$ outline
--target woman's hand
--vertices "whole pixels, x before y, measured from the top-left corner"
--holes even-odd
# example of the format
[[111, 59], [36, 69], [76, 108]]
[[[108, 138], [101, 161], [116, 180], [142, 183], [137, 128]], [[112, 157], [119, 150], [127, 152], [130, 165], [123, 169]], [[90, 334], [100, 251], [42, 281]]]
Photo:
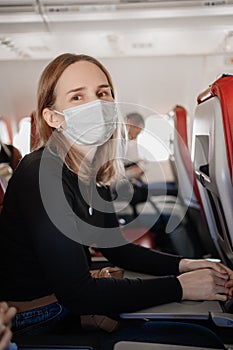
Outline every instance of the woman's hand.
[[13, 317], [14, 317], [16, 313], [16, 309], [14, 307], [10, 307], [4, 302], [0, 302], [0, 350], [5, 350], [9, 345], [10, 341], [12, 337], [11, 326], [11, 321]]
[[232, 271], [228, 268], [219, 262], [215, 262], [207, 259], [196, 259], [198, 260], [190, 259], [182, 259], [180, 260], [179, 269], [180, 273], [183, 273], [193, 271], [199, 269], [206, 269], [206, 268], [215, 270], [215, 271], [223, 274], [225, 273], [229, 275], [230, 271], [233, 279], [233, 271]]
[[225, 283], [225, 287], [229, 289], [229, 295], [228, 293], [229, 298], [232, 298], [233, 296], [233, 271], [229, 268], [224, 266], [225, 269], [227, 270], [229, 277], [228, 281]]
[[182, 300], [212, 300], [227, 301], [229, 294], [229, 288], [225, 286], [228, 279], [228, 274], [224, 273], [220, 273], [213, 269], [207, 268], [203, 268], [189, 272], [184, 273], [179, 276], [178, 277], [182, 287], [183, 293]]
[[211, 269], [222, 274], [226, 274], [228, 277], [224, 286], [224, 287], [228, 288], [228, 296], [229, 298], [233, 297], [233, 271], [229, 268], [222, 264], [223, 263], [213, 261], [206, 259], [201, 259], [197, 260], [191, 259], [181, 259], [179, 267], [180, 274], [181, 273], [194, 271], [200, 269], [207, 269], [205, 268]]
[[179, 268], [180, 273], [182, 273], [194, 271], [200, 269], [210, 269], [223, 275], [226, 275], [227, 277], [225, 281], [224, 287], [228, 289], [228, 298], [232, 298], [233, 296], [233, 271], [229, 268], [222, 264], [223, 263], [213, 261], [206, 259], [201, 259], [197, 260], [191, 259], [181, 259], [180, 263]]

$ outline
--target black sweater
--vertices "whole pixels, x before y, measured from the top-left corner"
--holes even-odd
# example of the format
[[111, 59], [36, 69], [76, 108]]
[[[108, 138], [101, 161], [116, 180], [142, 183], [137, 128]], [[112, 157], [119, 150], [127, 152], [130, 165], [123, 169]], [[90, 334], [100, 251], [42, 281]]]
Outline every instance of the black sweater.
[[[4, 207], [0, 217], [0, 279], [1, 283], [0, 294], [0, 300], [30, 300], [54, 293], [60, 302], [72, 312], [78, 314], [109, 314], [134, 311], [154, 305], [180, 300], [182, 296], [182, 289], [178, 280], [175, 276], [179, 274], [178, 267], [181, 258], [167, 254], [160, 253], [125, 241], [121, 234], [113, 208], [108, 187], [97, 187], [97, 191], [92, 191], [82, 183], [78, 179], [67, 167], [62, 165], [60, 158], [41, 148], [23, 158], [11, 179], [5, 195]], [[125, 269], [152, 274], [158, 277], [148, 279], [134, 279], [92, 278], [89, 271], [89, 254], [88, 247], [91, 243], [100, 246], [103, 254], [111, 263]], [[90, 200], [94, 208], [93, 215], [89, 214]], [[87, 196], [86, 200], [82, 199], [82, 195]], [[104, 200], [98, 200], [98, 196]]]

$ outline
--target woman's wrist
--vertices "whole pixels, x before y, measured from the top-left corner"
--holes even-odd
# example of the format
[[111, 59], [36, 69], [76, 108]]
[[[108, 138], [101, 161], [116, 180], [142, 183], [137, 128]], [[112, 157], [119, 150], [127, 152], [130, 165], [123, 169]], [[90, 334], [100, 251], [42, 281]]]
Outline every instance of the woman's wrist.
[[179, 273], [181, 274], [189, 271], [188, 265], [192, 262], [192, 259], [188, 259], [184, 258], [180, 260], [179, 265]]

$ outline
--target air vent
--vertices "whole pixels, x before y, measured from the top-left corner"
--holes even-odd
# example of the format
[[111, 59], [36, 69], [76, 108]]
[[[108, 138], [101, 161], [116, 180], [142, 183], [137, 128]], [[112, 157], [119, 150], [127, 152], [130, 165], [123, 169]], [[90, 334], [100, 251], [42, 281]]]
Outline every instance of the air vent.
[[222, 6], [227, 5], [233, 3], [233, 0], [91, 0], [87, 1], [81, 0], [74, 1], [70, 0], [65, 1], [59, 0], [39, 0], [43, 13], [52, 13], [56, 14], [63, 13], [73, 13], [81, 11], [90, 11], [94, 12], [99, 10], [106, 11], [114, 10], [147, 9], [158, 9], [181, 8], [205, 7]]
[[133, 42], [132, 44], [132, 48], [137, 49], [142, 49], [140, 50], [144, 49], [142, 50], [146, 49], [150, 49], [153, 48], [153, 42]]
[[101, 10], [102, 11], [115, 10], [116, 8], [116, 4], [119, 4], [119, 0], [103, 1], [98, 0], [86, 1], [79, 1], [81, 0], [74, 1], [46, 0], [40, 0], [40, 4], [42, 12], [46, 14], [61, 14], [65, 13], [65, 14], [81, 12], [93, 12]]
[[12, 1], [1, 1], [0, 4], [0, 14], [16, 14], [20, 12], [21, 13], [33, 13], [37, 12], [37, 6], [36, 1], [30, 0], [18, 1], [14, 0]]
[[227, 0], [214, 0], [212, 1], [203, 1], [203, 5], [206, 6], [210, 7], [215, 6], [220, 6], [227, 5], [231, 2]]

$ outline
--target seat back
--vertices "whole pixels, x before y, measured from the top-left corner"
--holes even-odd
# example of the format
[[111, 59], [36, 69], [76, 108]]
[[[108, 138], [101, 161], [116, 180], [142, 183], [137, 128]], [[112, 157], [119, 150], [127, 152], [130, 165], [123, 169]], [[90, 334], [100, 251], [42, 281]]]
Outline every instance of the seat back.
[[40, 345], [28, 345], [23, 346], [19, 346], [18, 349], [21, 350], [95, 350], [91, 347], [87, 346], [72, 346], [66, 345], [68, 346], [62, 345]]
[[193, 241], [194, 252], [197, 256], [219, 256], [213, 244], [206, 221], [203, 205], [197, 183], [194, 173], [188, 141], [187, 122], [187, 110], [182, 106], [176, 105], [173, 109], [171, 114], [173, 118], [174, 122], [173, 154], [171, 158], [172, 169], [177, 183], [178, 191], [178, 197], [186, 208], [186, 216], [188, 223], [186, 224], [187, 228], [187, 233]]
[[213, 348], [207, 348], [195, 347], [183, 345], [177, 345], [169, 344], [155, 343], [137, 342], [125, 341], [121, 341], [117, 343], [116, 343], [113, 349], [114, 350], [198, 350], [196, 349], [203, 350], [217, 350]]
[[20, 152], [17, 148], [12, 145], [8, 145], [1, 143], [1, 147], [0, 168], [0, 213], [1, 211], [3, 206], [4, 196], [8, 183], [9, 180], [12, 175], [13, 172], [16, 168], [22, 156]]
[[71, 325], [70, 330], [65, 335], [63, 330], [61, 330], [60, 334], [38, 334], [34, 335], [20, 334], [13, 334], [13, 341], [17, 346], [19, 350], [95, 350], [99, 349], [99, 336], [95, 334], [91, 334], [81, 333], [77, 334], [77, 327], [75, 331], [75, 325]]
[[143, 246], [147, 248], [155, 249], [156, 248], [155, 244], [155, 240], [153, 235], [152, 232], [151, 232], [146, 229], [142, 227], [139, 227], [135, 228], [130, 228], [126, 229], [122, 228], [122, 233], [123, 235], [128, 241], [133, 242], [139, 245]]
[[198, 105], [195, 112], [193, 127], [192, 158], [194, 169], [208, 224], [211, 236], [223, 262], [233, 268], [233, 192], [232, 179], [233, 155], [233, 76], [224, 75], [213, 83], [210, 88], [198, 97]]
[[179, 194], [183, 200], [186, 205], [195, 207], [200, 208], [201, 204], [200, 195], [198, 190], [196, 181], [194, 175], [189, 148], [188, 142], [187, 125], [187, 112], [185, 108], [181, 106], [177, 105], [173, 108], [174, 128], [174, 155], [173, 153], [174, 159], [173, 167], [175, 178], [177, 179], [179, 190]]

